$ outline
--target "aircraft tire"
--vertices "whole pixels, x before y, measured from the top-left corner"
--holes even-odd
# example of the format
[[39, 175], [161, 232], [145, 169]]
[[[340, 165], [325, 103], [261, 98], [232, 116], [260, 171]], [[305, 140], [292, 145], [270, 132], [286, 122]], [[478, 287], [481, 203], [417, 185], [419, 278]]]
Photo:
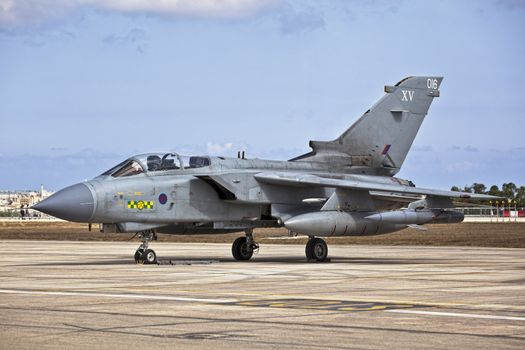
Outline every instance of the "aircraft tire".
[[253, 249], [250, 248], [247, 243], [247, 238], [245, 237], [239, 237], [233, 242], [232, 247], [232, 254], [235, 259], [239, 261], [246, 261], [250, 259], [252, 257], [253, 253]]
[[305, 250], [305, 254], [307, 258], [308, 261], [313, 260], [315, 259], [313, 255], [312, 254], [313, 249], [312, 246], [313, 239], [309, 239], [306, 245]]
[[322, 262], [326, 260], [328, 255], [328, 248], [326, 243], [323, 239], [319, 238], [313, 238], [308, 241], [305, 251], [306, 256], [309, 261], [314, 260], [318, 262]]
[[157, 259], [155, 251], [151, 249], [147, 249], [143, 254], [143, 259], [145, 264], [155, 264], [157, 263]]
[[143, 264], [144, 262], [144, 253], [143, 249], [137, 249], [137, 250], [134, 255], [134, 259], [137, 264]]

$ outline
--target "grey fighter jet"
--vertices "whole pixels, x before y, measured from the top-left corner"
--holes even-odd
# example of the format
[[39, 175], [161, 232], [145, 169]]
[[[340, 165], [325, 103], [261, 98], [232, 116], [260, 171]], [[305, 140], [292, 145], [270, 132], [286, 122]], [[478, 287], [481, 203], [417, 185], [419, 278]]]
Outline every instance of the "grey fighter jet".
[[236, 158], [201, 156], [183, 156], [176, 153], [153, 153], [133, 156], [91, 180], [62, 189], [32, 208], [69, 221], [100, 224], [101, 232], [126, 232], [139, 233], [142, 243], [135, 253], [135, 261], [141, 263], [157, 263], [156, 253], [147, 246], [157, 233], [176, 234], [218, 234], [244, 231], [245, 235], [236, 239], [232, 246], [233, 257], [238, 260], [249, 260], [258, 246], [253, 236], [253, 229], [263, 227], [285, 227], [294, 233], [306, 235], [310, 238], [306, 246], [306, 256], [309, 261], [325, 261], [329, 250], [322, 237], [356, 235], [360, 236], [383, 234], [428, 223], [457, 223], [463, 220], [463, 214], [453, 210], [453, 200], [457, 198], [484, 200], [496, 198], [492, 196], [415, 187], [410, 181], [394, 177], [399, 171], [433, 100], [439, 96], [442, 77], [418, 77], [406, 77], [393, 86], [385, 86], [385, 95], [359, 118], [352, 126], [333, 141], [310, 141], [311, 152], [286, 161], [247, 159], [241, 154]]

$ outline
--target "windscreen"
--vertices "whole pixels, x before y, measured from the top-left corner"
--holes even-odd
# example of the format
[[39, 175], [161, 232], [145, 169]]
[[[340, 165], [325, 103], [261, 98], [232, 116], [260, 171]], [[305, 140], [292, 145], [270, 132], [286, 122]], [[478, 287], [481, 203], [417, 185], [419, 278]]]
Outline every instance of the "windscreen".
[[111, 175], [114, 177], [123, 177], [135, 175], [139, 174], [144, 172], [144, 171], [141, 165], [136, 161], [132, 160], [123, 165], [123, 166]]
[[128, 162], [128, 160], [125, 160], [114, 166], [108, 170], [101, 174], [101, 176], [105, 176], [110, 175], [116, 171], [117, 169], [121, 168], [124, 164]]

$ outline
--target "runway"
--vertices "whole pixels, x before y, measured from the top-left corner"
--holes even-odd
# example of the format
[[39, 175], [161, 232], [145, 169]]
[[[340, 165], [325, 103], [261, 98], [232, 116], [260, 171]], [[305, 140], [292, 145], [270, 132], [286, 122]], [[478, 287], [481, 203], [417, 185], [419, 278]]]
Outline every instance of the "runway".
[[189, 244], [153, 242], [152, 247], [162, 261], [160, 265], [135, 265], [132, 258], [138, 242], [2, 241], [0, 259], [0, 348], [14, 349], [127, 348], [199, 348], [222, 349], [328, 348], [332, 349], [429, 348], [492, 348], [521, 349], [525, 347], [525, 249], [397, 246], [329, 246], [330, 263], [306, 263], [303, 245], [264, 245], [250, 262], [234, 262], [228, 244]]

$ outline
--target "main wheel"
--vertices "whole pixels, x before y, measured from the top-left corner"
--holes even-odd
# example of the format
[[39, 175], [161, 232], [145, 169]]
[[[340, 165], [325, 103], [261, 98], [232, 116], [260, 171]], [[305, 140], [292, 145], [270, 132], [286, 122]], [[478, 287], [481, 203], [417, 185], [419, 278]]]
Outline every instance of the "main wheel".
[[248, 245], [246, 237], [239, 237], [233, 242], [232, 247], [232, 254], [235, 259], [240, 261], [244, 261], [248, 260], [252, 257], [253, 253], [253, 249]]
[[137, 250], [134, 255], [134, 259], [137, 264], [143, 264], [144, 262], [144, 250], [142, 249], [137, 249]]
[[313, 252], [313, 249], [312, 244], [314, 240], [313, 238], [310, 238], [307, 243], [305, 249], [305, 253], [308, 261], [313, 260], [315, 259], [312, 252]]
[[155, 264], [157, 263], [156, 254], [153, 249], [148, 249], [144, 252], [143, 256], [144, 262], [146, 264]]
[[313, 238], [308, 241], [305, 251], [308, 260], [315, 260], [319, 262], [325, 261], [327, 257], [328, 253], [328, 248], [326, 243], [323, 239], [319, 238]]

